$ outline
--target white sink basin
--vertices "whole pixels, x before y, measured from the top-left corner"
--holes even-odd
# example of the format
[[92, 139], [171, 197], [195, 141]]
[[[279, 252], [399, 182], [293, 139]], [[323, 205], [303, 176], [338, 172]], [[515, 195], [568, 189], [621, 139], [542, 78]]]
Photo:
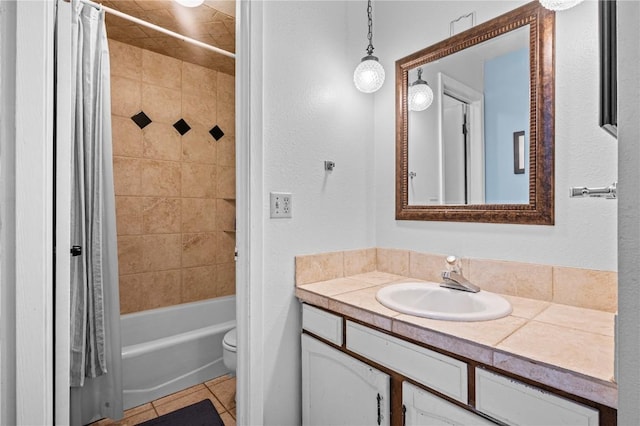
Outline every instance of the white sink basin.
[[485, 291], [474, 293], [444, 288], [435, 283], [429, 282], [407, 282], [391, 285], [381, 289], [376, 293], [376, 298], [382, 305], [399, 312], [412, 315], [440, 320], [459, 321], [481, 321], [501, 318], [508, 315], [512, 312], [511, 304], [505, 299], [497, 294]]

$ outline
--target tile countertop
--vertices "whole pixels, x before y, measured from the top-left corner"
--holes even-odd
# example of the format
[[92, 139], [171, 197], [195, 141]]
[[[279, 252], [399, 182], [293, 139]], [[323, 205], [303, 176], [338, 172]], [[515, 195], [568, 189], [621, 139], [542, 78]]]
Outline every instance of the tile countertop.
[[402, 314], [381, 305], [375, 298], [376, 292], [386, 285], [417, 280], [382, 272], [370, 272], [353, 276], [296, 286], [296, 295], [301, 301], [342, 314], [401, 336], [436, 347], [532, 380], [617, 409], [618, 394], [617, 385], [614, 381], [614, 313], [581, 308], [526, 298], [503, 295], [514, 307], [511, 315], [497, 320], [473, 322], [442, 321]]

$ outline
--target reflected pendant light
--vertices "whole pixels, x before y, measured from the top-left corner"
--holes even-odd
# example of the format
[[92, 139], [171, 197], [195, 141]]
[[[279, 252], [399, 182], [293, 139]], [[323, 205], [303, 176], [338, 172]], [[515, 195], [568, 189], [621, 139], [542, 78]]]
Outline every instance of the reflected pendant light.
[[418, 76], [417, 80], [410, 85], [408, 91], [408, 106], [410, 111], [422, 111], [426, 109], [431, 105], [434, 96], [432, 90], [426, 81], [422, 80], [422, 69], [418, 67], [417, 72]]
[[553, 11], [559, 11], [566, 10], [575, 6], [582, 2], [584, 0], [539, 0], [541, 5], [546, 8]]
[[357, 89], [365, 93], [372, 93], [380, 89], [384, 82], [385, 78], [385, 72], [377, 57], [372, 55], [374, 48], [372, 44], [372, 7], [371, 0], [368, 0], [368, 6], [367, 10], [368, 18], [368, 37], [369, 43], [367, 49], [367, 56], [363, 57], [360, 63], [356, 68], [354, 72], [354, 83]]
[[197, 7], [203, 4], [205, 0], [175, 0], [177, 3], [183, 6], [193, 8], [193, 7]]

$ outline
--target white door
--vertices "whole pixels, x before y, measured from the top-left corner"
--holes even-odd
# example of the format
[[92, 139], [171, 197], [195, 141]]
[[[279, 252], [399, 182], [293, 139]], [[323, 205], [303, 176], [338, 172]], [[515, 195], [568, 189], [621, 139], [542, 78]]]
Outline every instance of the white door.
[[302, 338], [302, 381], [303, 425], [329, 426], [334, 425], [356, 426], [390, 425], [390, 377], [383, 373], [303, 333]]
[[484, 418], [415, 386], [407, 382], [403, 382], [402, 387], [402, 393], [404, 416], [404, 425], [409, 426], [469, 425], [493, 425], [496, 424]]

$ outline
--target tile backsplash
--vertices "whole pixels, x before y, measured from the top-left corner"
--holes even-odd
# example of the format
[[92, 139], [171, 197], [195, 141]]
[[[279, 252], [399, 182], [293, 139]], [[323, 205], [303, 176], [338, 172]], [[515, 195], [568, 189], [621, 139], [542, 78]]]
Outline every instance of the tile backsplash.
[[[462, 273], [473, 283], [488, 291], [509, 295], [610, 312], [617, 311], [617, 272], [507, 261], [471, 258], [462, 258]], [[296, 256], [296, 285], [301, 286], [311, 283], [330, 280], [373, 271], [379, 271], [422, 280], [440, 282], [440, 275], [445, 266], [446, 255], [423, 253], [407, 250], [384, 248], [369, 248], [367, 249], [309, 255]]]

